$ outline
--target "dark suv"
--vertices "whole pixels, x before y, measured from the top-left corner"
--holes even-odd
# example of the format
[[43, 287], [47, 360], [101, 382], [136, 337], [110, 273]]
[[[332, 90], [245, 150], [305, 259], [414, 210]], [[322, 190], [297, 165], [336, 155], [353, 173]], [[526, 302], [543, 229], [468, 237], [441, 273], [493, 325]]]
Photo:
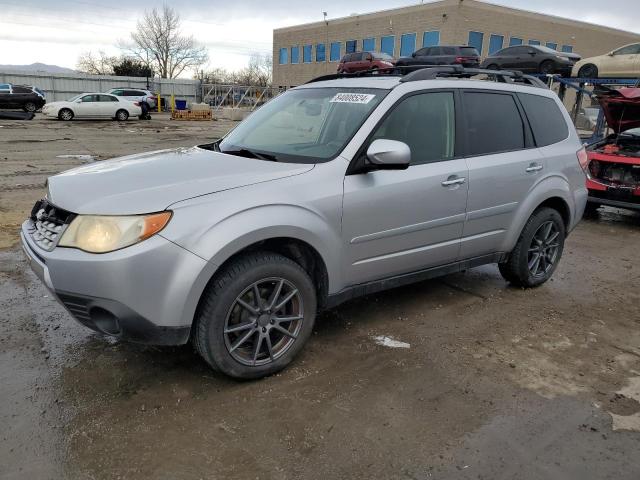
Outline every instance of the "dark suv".
[[338, 73], [353, 73], [361, 71], [380, 69], [389, 69], [395, 65], [395, 59], [391, 56], [385, 53], [365, 51], [366, 52], [357, 52], [346, 54], [340, 61], [337, 69]]
[[44, 95], [40, 90], [34, 87], [9, 84], [0, 84], [0, 108], [11, 109], [21, 109], [27, 112], [34, 112], [44, 106], [46, 102]]
[[508, 47], [498, 51], [485, 59], [482, 64], [483, 68], [495, 70], [504, 69], [511, 69], [531, 73], [553, 74], [558, 73], [564, 75], [569, 76], [575, 63], [581, 59], [580, 55], [571, 53], [559, 52], [545, 46], [529, 45], [516, 46]]
[[[410, 57], [402, 57], [396, 62], [396, 66], [401, 66], [405, 67], [431, 65], [460, 65], [470, 68], [478, 68], [480, 60], [479, 53], [476, 48], [468, 46], [434, 46], [422, 48], [413, 53]], [[404, 70], [413, 70], [409, 68]]]

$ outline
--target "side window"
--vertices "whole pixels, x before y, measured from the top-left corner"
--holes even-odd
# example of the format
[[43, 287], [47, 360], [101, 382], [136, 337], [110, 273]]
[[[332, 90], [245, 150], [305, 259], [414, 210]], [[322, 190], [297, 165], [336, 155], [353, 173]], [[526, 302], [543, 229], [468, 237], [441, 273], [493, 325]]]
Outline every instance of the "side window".
[[550, 145], [564, 140], [568, 137], [569, 131], [564, 117], [558, 106], [554, 100], [549, 98], [530, 94], [517, 94], [524, 108], [527, 117], [531, 126], [536, 144], [539, 147]]
[[469, 155], [480, 155], [524, 149], [525, 143], [524, 124], [514, 99], [510, 94], [475, 92], [464, 92], [464, 97], [467, 137]]
[[119, 96], [123, 96], [124, 91], [122, 90], [115, 90], [111, 92], [114, 95]]
[[97, 102], [96, 95], [87, 95], [81, 98], [83, 103], [92, 102]]
[[416, 52], [416, 56], [424, 56], [429, 55], [430, 48], [422, 48]]
[[629, 45], [621, 48], [613, 52], [614, 55], [623, 55], [636, 54], [640, 53], [640, 44], [635, 44], [633, 45]]
[[111, 95], [99, 95], [99, 101], [102, 102], [116, 102], [118, 101], [117, 98]]
[[32, 90], [26, 87], [18, 86], [14, 86], [13, 89], [13, 93], [16, 94], [25, 94], [32, 93]]
[[363, 57], [362, 53], [353, 53], [351, 57], [351, 61], [360, 61], [364, 58]]
[[124, 95], [125, 96], [130, 96], [134, 97], [143, 96], [142, 92], [133, 90], [125, 90]]
[[386, 139], [404, 142], [411, 148], [411, 164], [430, 163], [453, 158], [455, 153], [455, 116], [454, 97], [452, 92], [434, 92], [414, 95], [406, 98], [397, 105], [378, 127], [371, 140]]
[[441, 54], [444, 55], [456, 55], [456, 48], [454, 47], [440, 47], [441, 49]]

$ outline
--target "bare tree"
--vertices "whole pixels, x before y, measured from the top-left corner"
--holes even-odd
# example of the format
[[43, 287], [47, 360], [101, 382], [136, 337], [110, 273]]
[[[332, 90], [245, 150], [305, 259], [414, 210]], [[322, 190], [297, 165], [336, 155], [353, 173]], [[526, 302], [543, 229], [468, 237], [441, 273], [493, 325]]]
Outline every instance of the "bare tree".
[[249, 86], [267, 87], [271, 85], [272, 75], [272, 59], [270, 55], [262, 55], [254, 52], [251, 56], [247, 67], [237, 71], [229, 71], [223, 68], [215, 68], [203, 74], [202, 79], [204, 83], [221, 84], [231, 84]]
[[272, 81], [272, 72], [273, 62], [271, 54], [265, 54], [253, 53], [250, 58], [248, 67], [251, 77], [251, 81], [250, 85], [254, 85], [264, 87], [270, 86]]
[[118, 63], [118, 57], [106, 55], [105, 51], [100, 51], [96, 54], [90, 51], [82, 53], [78, 59], [76, 68], [81, 72], [97, 75], [113, 75], [114, 71], [113, 69], [114, 65]]
[[206, 48], [197, 44], [192, 36], [183, 36], [180, 32], [181, 23], [179, 14], [165, 3], [160, 11], [155, 9], [145, 12], [144, 17], [137, 23], [137, 31], [131, 34], [133, 45], [123, 47], [134, 55], [141, 61], [148, 64], [163, 78], [176, 78], [186, 70], [192, 68], [196, 68], [205, 63], [208, 58]]

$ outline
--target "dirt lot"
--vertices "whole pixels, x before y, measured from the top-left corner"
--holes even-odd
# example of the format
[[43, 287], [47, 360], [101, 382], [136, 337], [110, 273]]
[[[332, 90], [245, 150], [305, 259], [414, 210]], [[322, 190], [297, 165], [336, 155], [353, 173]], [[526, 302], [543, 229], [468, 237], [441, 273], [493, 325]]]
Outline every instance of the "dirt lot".
[[[99, 336], [77, 325], [34, 277], [15, 243], [17, 227], [40, 195], [46, 176], [89, 160], [59, 155], [92, 155], [98, 160], [138, 151], [196, 144], [217, 137], [232, 126], [228, 123], [176, 123], [157, 118], [150, 122], [108, 123], [0, 122], [0, 256], [0, 477], [9, 479], [112, 478], [195, 479], [359, 479], [640, 479], [640, 236], [640, 215], [609, 210], [583, 222], [568, 240], [563, 261], [552, 281], [539, 289], [524, 291], [507, 286], [494, 266], [482, 268], [355, 300], [321, 316], [311, 342], [296, 363], [282, 374], [256, 382], [235, 382], [211, 372], [190, 348], [156, 348], [120, 343]], [[387, 336], [410, 345], [408, 349], [380, 345], [375, 337]]]

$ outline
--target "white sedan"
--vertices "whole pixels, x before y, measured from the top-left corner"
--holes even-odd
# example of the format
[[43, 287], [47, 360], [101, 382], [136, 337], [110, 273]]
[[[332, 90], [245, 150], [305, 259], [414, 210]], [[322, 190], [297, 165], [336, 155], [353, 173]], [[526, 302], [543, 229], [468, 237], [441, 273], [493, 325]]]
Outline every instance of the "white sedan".
[[85, 93], [76, 96], [67, 101], [63, 101], [48, 103], [43, 107], [42, 112], [45, 116], [54, 117], [68, 122], [74, 118], [105, 118], [114, 119], [120, 121], [125, 121], [130, 117], [138, 117], [143, 113], [139, 102], [130, 101], [113, 95], [101, 93]]

